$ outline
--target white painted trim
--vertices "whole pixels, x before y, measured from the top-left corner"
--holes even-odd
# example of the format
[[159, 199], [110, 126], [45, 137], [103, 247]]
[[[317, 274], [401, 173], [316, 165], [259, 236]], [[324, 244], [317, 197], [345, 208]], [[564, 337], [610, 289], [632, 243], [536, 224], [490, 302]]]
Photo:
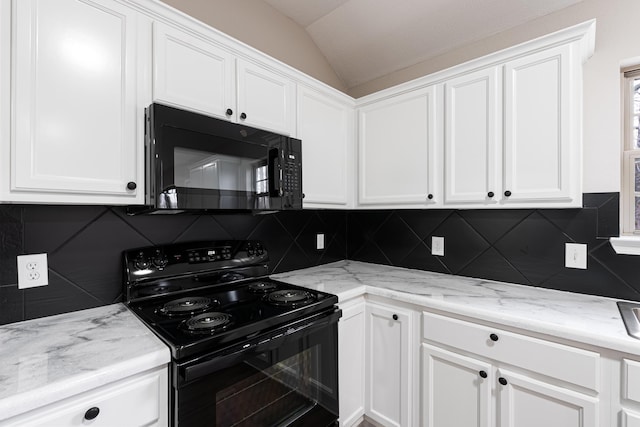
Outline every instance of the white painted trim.
[[617, 254], [632, 255], [640, 255], [640, 236], [621, 236], [619, 237], [612, 237], [609, 239], [610, 243], [614, 249]]

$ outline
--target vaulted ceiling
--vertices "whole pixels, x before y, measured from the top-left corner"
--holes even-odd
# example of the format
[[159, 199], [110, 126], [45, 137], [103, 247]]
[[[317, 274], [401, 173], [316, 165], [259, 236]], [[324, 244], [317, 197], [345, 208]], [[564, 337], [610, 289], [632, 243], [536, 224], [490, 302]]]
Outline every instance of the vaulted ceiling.
[[296, 22], [307, 31], [347, 87], [351, 88], [382, 76], [429, 59], [452, 49], [500, 32], [577, 3], [583, 0], [263, 0]]

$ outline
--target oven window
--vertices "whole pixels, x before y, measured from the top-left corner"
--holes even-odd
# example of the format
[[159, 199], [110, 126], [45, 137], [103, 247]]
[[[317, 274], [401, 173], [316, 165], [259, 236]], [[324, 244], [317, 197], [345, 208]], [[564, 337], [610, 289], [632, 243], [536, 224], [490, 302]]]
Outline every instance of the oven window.
[[176, 425], [181, 427], [288, 426], [301, 426], [328, 425], [338, 417], [337, 364], [337, 327], [330, 327], [318, 333], [287, 342], [270, 351], [241, 357], [220, 370], [192, 381], [177, 389]]
[[319, 399], [319, 388], [323, 387], [318, 378], [317, 356], [314, 349], [309, 349], [265, 369], [258, 364], [247, 362], [245, 368], [245, 378], [219, 391], [216, 395], [216, 426], [227, 426], [250, 425], [256, 426], [279, 425], [285, 423], [288, 418], [296, 418], [313, 408]]

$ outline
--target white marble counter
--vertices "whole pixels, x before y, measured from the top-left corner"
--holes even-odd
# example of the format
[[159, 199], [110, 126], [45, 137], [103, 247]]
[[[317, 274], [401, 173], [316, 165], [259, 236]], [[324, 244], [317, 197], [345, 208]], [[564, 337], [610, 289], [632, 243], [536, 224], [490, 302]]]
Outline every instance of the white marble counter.
[[490, 281], [479, 279], [351, 261], [342, 261], [335, 263], [274, 275], [274, 278], [297, 285], [337, 294], [341, 302], [362, 294], [375, 295], [474, 318], [483, 321], [496, 323], [623, 352], [640, 355], [640, 341], [628, 336], [614, 299]]
[[166, 364], [171, 360], [168, 347], [163, 343], [121, 303], [102, 307], [0, 326], [0, 420], [7, 419], [19, 414], [129, 376]]

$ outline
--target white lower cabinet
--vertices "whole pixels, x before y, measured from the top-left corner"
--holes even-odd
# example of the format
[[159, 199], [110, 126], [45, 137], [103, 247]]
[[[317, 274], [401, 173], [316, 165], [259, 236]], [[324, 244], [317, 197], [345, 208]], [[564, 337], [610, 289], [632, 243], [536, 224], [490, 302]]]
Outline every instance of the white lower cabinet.
[[600, 357], [597, 353], [440, 315], [424, 312], [423, 317], [423, 338], [426, 342], [422, 344], [423, 371], [422, 375], [423, 405], [422, 421], [426, 427], [467, 426], [482, 427], [531, 427], [546, 426], [569, 427], [596, 427], [600, 425]]
[[23, 427], [49, 426], [64, 427], [84, 426], [101, 427], [127, 426], [134, 427], [163, 427], [168, 426], [168, 380], [167, 367], [159, 368], [128, 378], [98, 388], [10, 419], [0, 423], [0, 426]]
[[340, 305], [342, 316], [338, 325], [339, 335], [339, 405], [340, 409], [339, 422], [341, 427], [357, 425], [364, 415], [365, 387], [365, 366], [363, 362], [365, 358], [365, 305], [364, 298], [360, 297], [355, 300]]
[[414, 334], [417, 312], [406, 308], [393, 305], [377, 303], [367, 303], [366, 312], [366, 387], [365, 410], [367, 416], [374, 421], [386, 426], [409, 426], [414, 425], [413, 412], [414, 407], [416, 370], [414, 364], [417, 357], [417, 340]]
[[489, 377], [491, 370], [491, 364], [473, 358], [467, 357], [427, 344], [422, 344], [423, 394], [422, 405], [422, 424], [426, 427], [455, 426], [478, 427], [489, 427], [491, 422], [491, 381]]
[[564, 387], [553, 385], [545, 381], [536, 380], [526, 375], [515, 373], [505, 369], [498, 369], [497, 374], [497, 381], [495, 385], [497, 391], [499, 412], [497, 425], [501, 427], [532, 427], [547, 426], [570, 427], [597, 427], [599, 423], [599, 399]]

